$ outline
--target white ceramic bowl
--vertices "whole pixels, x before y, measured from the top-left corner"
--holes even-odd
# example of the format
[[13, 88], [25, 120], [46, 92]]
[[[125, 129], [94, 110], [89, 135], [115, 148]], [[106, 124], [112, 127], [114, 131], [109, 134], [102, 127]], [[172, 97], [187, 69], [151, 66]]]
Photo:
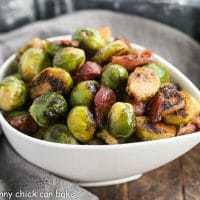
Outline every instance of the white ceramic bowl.
[[[78, 183], [85, 186], [100, 186], [121, 183], [139, 178], [144, 173], [159, 167], [177, 158], [189, 150], [200, 142], [200, 132], [196, 133], [172, 138], [153, 141], [123, 144], [113, 145], [73, 145], [61, 144], [44, 141], [30, 137], [11, 127], [0, 112], [0, 122], [6, 137], [15, 150], [23, 157], [30, 162], [53, 173]], [[195, 85], [182, 74], [179, 70], [162, 58], [155, 54], [155, 59], [166, 65], [174, 81], [176, 82], [200, 101], [200, 92]], [[0, 68], [0, 81], [4, 77], [9, 65], [15, 57], [13, 54]], [[134, 48], [142, 49], [143, 47], [134, 44]], [[61, 38], [61, 37], [52, 38], [49, 40], [56, 40]]]

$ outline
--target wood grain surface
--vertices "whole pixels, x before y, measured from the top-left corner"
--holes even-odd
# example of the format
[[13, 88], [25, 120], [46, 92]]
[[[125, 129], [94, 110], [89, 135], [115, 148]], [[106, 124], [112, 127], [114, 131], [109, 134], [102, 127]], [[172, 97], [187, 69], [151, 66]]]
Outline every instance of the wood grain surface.
[[88, 188], [88, 190], [95, 194], [102, 200], [200, 200], [200, 145], [189, 152], [180, 158], [162, 167], [155, 170], [144, 175], [138, 180], [123, 184], [119, 185], [106, 187]]

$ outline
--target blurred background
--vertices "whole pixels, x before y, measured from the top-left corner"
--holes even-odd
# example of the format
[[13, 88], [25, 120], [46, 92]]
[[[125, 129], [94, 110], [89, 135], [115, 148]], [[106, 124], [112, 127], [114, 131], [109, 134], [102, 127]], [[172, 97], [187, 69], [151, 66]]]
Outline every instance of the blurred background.
[[116, 11], [136, 15], [141, 16], [161, 22], [167, 24], [180, 30], [191, 36], [200, 42], [200, 0], [0, 0], [0, 33], [4, 33], [10, 31], [19, 27], [35, 21], [48, 19], [56, 17], [65, 14], [69, 14], [76, 11], [86, 9], [103, 9]]

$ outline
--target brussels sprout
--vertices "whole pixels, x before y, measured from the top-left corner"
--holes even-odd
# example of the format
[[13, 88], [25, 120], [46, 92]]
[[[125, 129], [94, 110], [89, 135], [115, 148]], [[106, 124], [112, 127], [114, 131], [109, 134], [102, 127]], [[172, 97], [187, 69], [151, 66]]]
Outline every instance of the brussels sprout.
[[161, 122], [155, 123], [151, 123], [147, 120], [149, 119], [145, 117], [140, 116], [142, 117], [136, 117], [136, 122], [137, 126], [136, 127], [136, 134], [139, 139], [144, 140], [154, 140], [159, 139], [172, 137], [176, 136], [176, 127], [172, 125], [167, 125]]
[[53, 142], [69, 144], [77, 144], [77, 143], [76, 139], [72, 136], [68, 129], [66, 125], [60, 124], [56, 124], [54, 125], [49, 127], [45, 132], [44, 136], [44, 140], [50, 141]]
[[14, 76], [7, 76], [0, 84], [0, 109], [4, 110], [5, 111], [11, 111], [18, 108], [22, 107], [25, 103], [27, 98], [27, 88], [25, 83]]
[[131, 73], [128, 79], [128, 82], [127, 91], [130, 97], [131, 96], [132, 96], [141, 101], [145, 101], [152, 97], [156, 94], [159, 89], [160, 85], [160, 80], [159, 78], [152, 69], [145, 67], [137, 67], [134, 72]]
[[111, 144], [109, 145], [114, 144], [118, 144], [118, 140], [114, 137], [106, 130], [105, 129], [103, 130], [102, 131], [97, 133], [97, 137], [103, 140], [106, 144]]
[[36, 75], [45, 68], [51, 65], [50, 62], [50, 61], [47, 55], [43, 49], [35, 48], [29, 48], [24, 52], [20, 58], [19, 69], [20, 73], [22, 77], [25, 81], [31, 81], [34, 76]]
[[119, 138], [126, 138], [130, 136], [135, 130], [135, 116], [134, 112], [133, 107], [131, 104], [127, 103], [117, 102], [112, 106], [108, 116], [108, 121], [109, 131], [114, 137]]
[[65, 114], [67, 110], [67, 103], [63, 96], [55, 92], [48, 92], [36, 98], [29, 109], [30, 114], [39, 126], [43, 127], [47, 126], [52, 122]]
[[50, 91], [55, 91], [65, 95], [66, 94], [69, 92], [72, 87], [73, 83], [73, 81], [70, 74], [64, 70], [60, 68], [47, 68], [45, 69], [32, 79], [29, 86], [30, 90], [30, 94], [32, 98], [38, 97], [39, 96]]
[[108, 64], [103, 71], [101, 80], [102, 84], [110, 88], [115, 89], [119, 88], [128, 78], [128, 73], [126, 69], [120, 65], [116, 64]]
[[53, 59], [53, 64], [54, 66], [62, 68], [66, 70], [67, 71], [73, 71], [77, 69], [83, 64], [84, 64], [86, 57], [85, 58], [85, 53], [82, 49], [71, 47], [67, 47], [58, 51], [55, 55]]
[[193, 97], [189, 94], [187, 92], [183, 91], [182, 94], [184, 95], [185, 99], [185, 106], [184, 108], [179, 110], [175, 112], [164, 116], [164, 121], [169, 124], [179, 125], [184, 124], [185, 124], [191, 121], [192, 119], [193, 118], [200, 113], [200, 103]]
[[128, 45], [123, 41], [121, 40], [116, 40], [114, 41], [109, 43], [98, 51], [94, 57], [93, 60], [97, 62], [98, 63], [108, 62], [111, 58], [113, 56], [122, 55], [128, 53], [129, 49]]
[[144, 66], [152, 69], [153, 69], [154, 72], [159, 76], [160, 80], [160, 81], [162, 84], [165, 83], [170, 82], [170, 75], [168, 71], [165, 66], [160, 63], [150, 63], [152, 64], [148, 64]]
[[56, 53], [57, 52], [63, 48], [60, 44], [54, 42], [50, 42], [48, 41], [46, 45], [45, 50], [50, 56], [54, 56]]
[[67, 124], [70, 131], [76, 139], [80, 141], [81, 142], [86, 143], [92, 140], [94, 133], [96, 129], [96, 124], [94, 120], [93, 114], [89, 111], [88, 107], [84, 106], [77, 106], [73, 108], [68, 115], [67, 120]]
[[19, 130], [24, 133], [31, 134], [29, 135], [36, 133], [38, 129], [38, 125], [36, 123], [33, 119], [28, 112], [24, 111], [14, 111], [10, 113], [6, 116], [7, 121], [15, 128]]
[[81, 46], [86, 50], [92, 51], [96, 51], [103, 47], [105, 43], [105, 42], [100, 33], [96, 29], [90, 28], [81, 28], [83, 29], [79, 29], [74, 33], [73, 38], [75, 40], [79, 41]]
[[99, 82], [94, 81], [90, 80], [92, 81], [83, 81], [77, 84], [73, 89], [71, 93], [70, 101], [72, 106], [80, 105], [84, 105], [88, 106], [91, 105], [92, 102], [97, 91], [98, 83]]

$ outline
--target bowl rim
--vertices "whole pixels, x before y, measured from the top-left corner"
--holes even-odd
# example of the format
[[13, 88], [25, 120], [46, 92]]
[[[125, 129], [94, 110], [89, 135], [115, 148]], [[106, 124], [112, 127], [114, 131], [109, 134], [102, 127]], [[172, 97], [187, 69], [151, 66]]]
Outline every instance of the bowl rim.
[[[75, 149], [85, 149], [89, 150], [96, 149], [100, 149], [100, 150], [104, 149], [108, 150], [109, 149], [115, 149], [128, 148], [134, 146], [141, 146], [149, 144], [150, 145], [155, 145], [158, 143], [166, 143], [174, 141], [175, 142], [179, 141], [181, 138], [184, 139], [189, 139], [199, 135], [200, 137], [200, 131], [189, 134], [174, 137], [148, 141], [143, 141], [127, 143], [111, 145], [101, 144], [103, 145], [90, 145], [86, 144], [82, 145], [78, 144], [64, 144], [47, 141], [35, 138], [31, 136], [25, 134], [11, 126], [3, 115], [2, 111], [0, 111], [0, 122], [1, 126], [5, 126], [11, 133], [15, 138], [15, 134], [22, 138], [27, 140], [30, 142], [36, 143], [42, 145], [54, 147], [58, 148]], [[166, 66], [170, 71], [172, 74], [172, 72], [179, 77], [182, 82], [185, 82], [188, 86], [193, 92], [196, 98], [200, 101], [200, 92], [198, 88], [187, 77], [173, 65], [160, 56], [158, 55], [153, 51], [153, 57], [158, 61]], [[0, 79], [1, 81], [4, 76], [4, 74], [6, 70], [11, 63], [15, 59], [16, 55], [17, 54], [14, 54], [9, 57], [6, 60], [1, 66], [0, 69]], [[54, 41], [62, 39], [71, 39], [71, 35], [60, 35], [62, 36], [58, 36], [47, 38], [47, 40], [52, 41]], [[146, 48], [140, 45], [133, 43], [130, 44], [136, 48], [136, 49], [141, 50], [146, 49]]]

